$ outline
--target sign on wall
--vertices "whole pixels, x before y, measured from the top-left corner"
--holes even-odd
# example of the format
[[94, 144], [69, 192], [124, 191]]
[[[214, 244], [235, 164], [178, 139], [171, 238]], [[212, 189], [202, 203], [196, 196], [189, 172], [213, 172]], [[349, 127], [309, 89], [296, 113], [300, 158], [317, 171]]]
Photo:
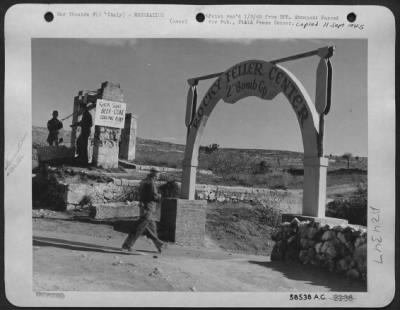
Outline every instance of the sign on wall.
[[125, 120], [126, 104], [124, 103], [111, 101], [102, 99], [98, 99], [96, 103], [95, 125], [102, 126], [112, 127], [117, 128], [123, 128]]

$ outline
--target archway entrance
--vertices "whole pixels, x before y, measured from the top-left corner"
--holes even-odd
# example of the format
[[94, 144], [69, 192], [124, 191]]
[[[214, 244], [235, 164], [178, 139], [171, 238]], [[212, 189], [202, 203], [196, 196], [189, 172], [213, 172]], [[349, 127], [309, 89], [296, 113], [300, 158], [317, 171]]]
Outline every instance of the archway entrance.
[[[330, 110], [330, 93], [331, 67], [329, 59], [333, 53], [333, 47], [326, 47], [317, 50], [271, 62], [259, 60], [249, 60], [236, 64], [224, 72], [188, 80], [190, 85], [186, 118], [186, 124], [188, 129], [183, 168], [181, 198], [194, 200], [200, 141], [208, 119], [216, 105], [221, 99], [225, 102], [232, 104], [245, 97], [254, 96], [267, 100], [272, 100], [280, 93], [284, 94], [295, 113], [299, 124], [302, 138], [304, 154], [303, 215], [325, 217], [326, 185], [326, 179], [328, 159], [323, 156], [323, 143], [324, 117]], [[316, 98], [314, 105], [306, 90], [297, 78], [288, 70], [276, 63], [295, 59], [317, 55], [321, 58], [317, 69]], [[205, 95], [197, 110], [196, 99], [197, 95], [196, 86], [199, 80], [217, 77]]]

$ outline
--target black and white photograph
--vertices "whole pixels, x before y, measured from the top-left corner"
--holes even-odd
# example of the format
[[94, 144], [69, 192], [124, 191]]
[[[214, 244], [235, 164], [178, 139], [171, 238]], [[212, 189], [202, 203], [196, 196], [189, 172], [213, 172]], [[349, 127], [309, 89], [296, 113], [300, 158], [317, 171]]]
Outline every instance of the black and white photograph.
[[[6, 120], [26, 123], [10, 150], [7, 138], [17, 133], [6, 130], [6, 183], [23, 189], [24, 203], [9, 219], [24, 228], [24, 233], [10, 240], [24, 239], [26, 258], [31, 265], [24, 276], [31, 292], [31, 298], [61, 305], [70, 298], [73, 306], [79, 304], [80, 294], [87, 292], [111, 301], [113, 293], [130, 295], [122, 305], [158, 305], [158, 293], [179, 293], [183, 305], [210, 305], [230, 304], [234, 300], [223, 294], [258, 293], [256, 305], [263, 305], [263, 299], [278, 293], [285, 305], [302, 306], [302, 301], [311, 306], [363, 305], [363, 296], [372, 296], [377, 285], [371, 284], [376, 268], [392, 268], [391, 243], [394, 237], [384, 235], [383, 221], [395, 208], [382, 211], [377, 193], [382, 190], [391, 205], [394, 193], [389, 186], [384, 190], [378, 185], [389, 183], [391, 173], [376, 164], [380, 153], [387, 149], [386, 165], [394, 165], [391, 142], [383, 141], [381, 132], [390, 132], [394, 99], [390, 97], [392, 84], [382, 89], [381, 119], [376, 106], [377, 94], [371, 95], [371, 88], [384, 81], [370, 75], [379, 72], [376, 63], [371, 63], [371, 51], [377, 54], [376, 33], [367, 36], [368, 24], [364, 17], [356, 21], [349, 15], [306, 13], [283, 15], [263, 9], [257, 14], [245, 14], [237, 8], [237, 14], [202, 13], [191, 21], [175, 16], [169, 10], [141, 9], [87, 6], [73, 12], [72, 7], [54, 5], [40, 25], [24, 42], [29, 56], [29, 86], [23, 84], [30, 109], [12, 108], [7, 92], [17, 94], [17, 82], [12, 74], [6, 88]], [[147, 33], [114, 34], [120, 23], [140, 23], [135, 19], [165, 19], [169, 13], [170, 35], [157, 36], [157, 26]], [[56, 28], [79, 19], [72, 29], [94, 18], [110, 22], [112, 26], [102, 35], [89, 27], [78, 36], [75, 30], [54, 33], [46, 28], [52, 21]], [[294, 29], [293, 36], [247, 36], [252, 26]], [[204, 27], [216, 27], [216, 33], [175, 30], [191, 23], [204, 23]], [[169, 305], [177, 304], [174, 295], [167, 295]], [[101, 305], [88, 299], [83, 306]], [[379, 120], [388, 117], [386, 125]], [[10, 198], [10, 206], [17, 202]]]
[[[33, 39], [32, 43], [33, 223], [33, 283], [36, 290], [96, 290], [229, 291], [330, 290], [337, 291], [366, 290], [367, 162], [367, 75], [366, 40], [289, 40], [119, 39]], [[219, 102], [204, 128], [202, 140], [195, 144], [198, 151], [189, 158], [191, 135], [219, 86], [226, 101], [239, 97], [236, 102]], [[321, 153], [318, 137], [320, 127], [313, 126], [322, 120], [326, 122]], [[311, 98], [324, 101], [319, 115]], [[147, 207], [154, 218], [146, 226]], [[144, 182], [150, 183], [148, 194]]]

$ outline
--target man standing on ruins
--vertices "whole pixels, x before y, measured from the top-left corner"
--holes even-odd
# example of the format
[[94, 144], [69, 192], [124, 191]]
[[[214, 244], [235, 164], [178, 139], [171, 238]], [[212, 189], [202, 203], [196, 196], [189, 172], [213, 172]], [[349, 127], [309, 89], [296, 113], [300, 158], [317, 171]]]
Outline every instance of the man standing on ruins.
[[92, 121], [92, 117], [90, 113], [86, 104], [82, 104], [81, 107], [81, 111], [83, 111], [82, 119], [80, 121], [76, 123], [71, 125], [71, 127], [81, 126], [81, 131], [80, 135], [77, 140], [77, 153], [78, 155], [77, 160], [85, 165], [88, 164], [88, 140], [91, 132], [91, 128], [93, 124]]
[[52, 114], [53, 117], [47, 123], [47, 127], [49, 131], [47, 141], [50, 146], [52, 146], [54, 142], [55, 147], [56, 146], [58, 146], [59, 142], [58, 136], [59, 132], [59, 130], [63, 128], [63, 125], [61, 121], [57, 119], [58, 115], [58, 111], [54, 110]]
[[153, 168], [150, 171], [150, 172], [146, 178], [140, 183], [139, 189], [139, 193], [141, 206], [140, 214], [141, 214], [136, 226], [129, 234], [122, 246], [122, 249], [125, 249], [129, 251], [132, 251], [133, 246], [139, 237], [144, 233], [147, 237], [151, 239], [156, 247], [160, 254], [166, 245], [158, 238], [156, 224], [153, 219], [154, 214], [156, 210], [156, 203], [160, 200], [161, 196], [158, 192], [155, 181], [159, 178], [159, 171]]

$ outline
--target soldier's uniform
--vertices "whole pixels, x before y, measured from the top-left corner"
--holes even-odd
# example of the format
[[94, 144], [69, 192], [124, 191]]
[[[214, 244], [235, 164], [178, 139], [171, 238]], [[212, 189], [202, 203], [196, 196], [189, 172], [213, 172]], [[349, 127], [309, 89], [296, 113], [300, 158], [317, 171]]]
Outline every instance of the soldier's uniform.
[[56, 118], [58, 116], [55, 116], [55, 112], [53, 112], [53, 118], [48, 121], [47, 123], [47, 127], [49, 131], [48, 138], [47, 136], [47, 141], [50, 146], [54, 145], [53, 144], [57, 146], [59, 144], [58, 133], [59, 135], [59, 130], [63, 128], [63, 125], [61, 121]]
[[157, 232], [157, 228], [156, 224], [153, 219], [156, 209], [156, 203], [159, 201], [161, 197], [157, 190], [155, 182], [155, 176], [158, 171], [152, 169], [150, 173], [140, 184], [139, 189], [140, 200], [141, 206], [141, 214], [136, 226], [129, 234], [122, 246], [123, 249], [131, 250], [133, 246], [139, 237], [143, 234], [152, 240], [158, 251], [161, 253], [164, 246], [164, 244], [158, 237]]
[[81, 127], [81, 131], [80, 135], [77, 140], [77, 148], [78, 160], [79, 160], [86, 164], [88, 163], [88, 140], [90, 136], [92, 124], [92, 117], [88, 110], [85, 110], [82, 117], [81, 121], [76, 124], [76, 126], [80, 126]]

